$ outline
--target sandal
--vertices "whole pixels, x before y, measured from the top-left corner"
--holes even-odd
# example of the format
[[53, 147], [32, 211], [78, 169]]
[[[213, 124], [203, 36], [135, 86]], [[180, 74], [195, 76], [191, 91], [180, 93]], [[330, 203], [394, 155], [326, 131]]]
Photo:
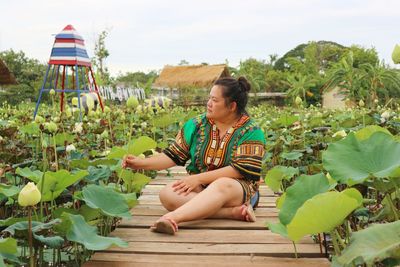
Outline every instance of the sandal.
[[178, 228], [178, 226], [176, 222], [172, 219], [166, 217], [162, 217], [157, 221], [155, 222], [153, 226], [150, 227], [150, 230], [154, 232], [163, 233], [173, 235], [177, 232]]

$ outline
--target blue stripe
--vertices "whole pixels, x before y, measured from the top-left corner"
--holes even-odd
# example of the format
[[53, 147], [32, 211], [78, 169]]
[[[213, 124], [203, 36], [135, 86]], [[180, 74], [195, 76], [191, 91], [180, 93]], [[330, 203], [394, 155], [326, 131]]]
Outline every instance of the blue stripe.
[[77, 56], [87, 58], [89, 58], [87, 53], [86, 50], [77, 48], [53, 48], [51, 54], [51, 56]]
[[74, 34], [60, 34], [62, 33], [56, 35], [56, 39], [76, 39], [83, 40], [83, 39], [80, 35]]

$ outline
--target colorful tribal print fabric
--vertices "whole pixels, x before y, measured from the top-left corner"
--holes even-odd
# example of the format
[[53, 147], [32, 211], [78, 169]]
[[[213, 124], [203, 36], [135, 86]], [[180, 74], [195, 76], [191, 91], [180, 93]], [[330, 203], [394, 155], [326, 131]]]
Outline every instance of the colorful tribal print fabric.
[[179, 132], [175, 140], [164, 152], [169, 157], [178, 165], [183, 166], [189, 159], [190, 161], [187, 167], [187, 171], [191, 174], [199, 173], [227, 166], [231, 166], [238, 170], [247, 181], [258, 182], [260, 178], [262, 161], [264, 154], [265, 139], [264, 134], [260, 128], [254, 124], [248, 115], [242, 115], [238, 122], [226, 132], [226, 133], [221, 139], [218, 129], [213, 120], [206, 118], [205, 113], [186, 122], [183, 127]]

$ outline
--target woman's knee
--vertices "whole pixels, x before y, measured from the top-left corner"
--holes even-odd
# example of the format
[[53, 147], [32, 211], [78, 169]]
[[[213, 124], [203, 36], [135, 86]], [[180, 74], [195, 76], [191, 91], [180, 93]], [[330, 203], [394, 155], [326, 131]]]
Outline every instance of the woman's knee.
[[160, 200], [162, 204], [168, 211], [172, 211], [178, 208], [176, 198], [176, 193], [173, 191], [172, 184], [168, 184], [160, 191], [159, 196]]
[[233, 187], [234, 187], [236, 182], [233, 178], [226, 177], [222, 177], [220, 178], [219, 178], [210, 184], [210, 186], [212, 186], [223, 193], [229, 191], [231, 191]]

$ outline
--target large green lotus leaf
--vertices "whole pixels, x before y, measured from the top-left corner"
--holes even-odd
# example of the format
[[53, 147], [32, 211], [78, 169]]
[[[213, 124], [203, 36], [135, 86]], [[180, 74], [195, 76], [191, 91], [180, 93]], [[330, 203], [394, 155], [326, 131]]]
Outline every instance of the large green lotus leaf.
[[291, 125], [295, 122], [299, 120], [299, 117], [294, 115], [290, 115], [284, 114], [275, 121], [273, 122], [271, 126], [276, 127], [286, 127]]
[[369, 138], [360, 142], [352, 132], [345, 138], [337, 142], [330, 144], [328, 148], [323, 154], [323, 164], [325, 169], [329, 172], [333, 179], [351, 186], [352, 185], [364, 182], [367, 177], [389, 177], [400, 165], [400, 143], [394, 141], [391, 136], [382, 132], [376, 132]]
[[0, 195], [2, 194], [7, 197], [11, 197], [14, 196], [19, 193], [21, 189], [13, 185], [8, 185], [0, 183]]
[[368, 125], [370, 126], [366, 126], [366, 127], [359, 130], [355, 133], [356, 138], [361, 141], [367, 139], [373, 134], [376, 132], [383, 132], [389, 135], [391, 135], [391, 133], [385, 128], [381, 127], [377, 125]]
[[[80, 180], [84, 177], [88, 175], [88, 171], [84, 170], [81, 170], [75, 173], [71, 173], [66, 170], [60, 170], [56, 172], [51, 172], [49, 171], [45, 173], [45, 175], [42, 193], [42, 201], [50, 201], [55, 199], [69, 186]], [[39, 181], [38, 185], [41, 190], [41, 184]]]
[[154, 149], [157, 147], [157, 143], [151, 138], [146, 136], [142, 136], [137, 139], [130, 142], [128, 146], [128, 154], [131, 154], [137, 156], [149, 150]]
[[295, 175], [299, 173], [298, 169], [297, 168], [281, 166], [276, 166], [267, 172], [267, 173], [265, 177], [265, 181], [266, 185], [270, 187], [274, 192], [276, 192], [280, 191], [281, 187], [281, 181], [285, 179], [289, 180]]
[[38, 124], [34, 122], [32, 122], [19, 128], [19, 130], [22, 134], [33, 135], [39, 135], [40, 133], [40, 129]]
[[276, 207], [279, 209], [281, 209], [286, 198], [286, 192], [284, 192], [281, 196], [276, 199]]
[[109, 167], [105, 166], [102, 166], [99, 168], [93, 166], [89, 166], [87, 170], [88, 170], [89, 174], [85, 178], [86, 181], [91, 182], [96, 182], [100, 180], [108, 180], [112, 173]]
[[88, 225], [84, 219], [81, 215], [77, 215], [67, 214], [70, 221], [70, 227], [67, 232], [66, 236], [68, 240], [82, 244], [86, 248], [90, 250], [103, 250], [108, 248], [112, 245], [116, 245], [120, 247], [127, 247], [128, 243], [116, 237], [105, 237], [97, 235], [97, 227]]
[[37, 170], [33, 171], [28, 167], [22, 168], [22, 169], [18, 167], [16, 170], [16, 174], [17, 174], [30, 180], [36, 183], [37, 184], [40, 180], [42, 178], [43, 174], [41, 171]]
[[58, 236], [45, 236], [33, 233], [33, 237], [37, 240], [49, 247], [52, 248], [62, 248], [60, 247], [64, 244], [64, 240], [62, 237]]
[[66, 142], [68, 143], [72, 143], [74, 141], [75, 135], [69, 133], [63, 132], [64, 133], [59, 133], [55, 135], [56, 143], [59, 146], [64, 146]]
[[137, 173], [134, 173], [133, 179], [132, 181], [136, 191], [139, 192], [146, 184], [150, 182], [151, 178], [143, 174], [139, 173], [135, 172]]
[[[44, 230], [50, 229], [55, 225], [60, 223], [62, 221], [59, 219], [55, 219], [47, 223], [44, 223], [36, 221], [32, 221], [32, 232], [35, 233]], [[21, 221], [23, 222], [18, 222], [10, 226], [3, 230], [3, 232], [8, 232], [12, 235], [14, 235], [16, 230], [21, 231], [29, 229], [29, 225], [28, 221]]]
[[287, 225], [288, 235], [290, 239], [296, 242], [304, 236], [308, 234], [315, 234], [323, 232], [329, 232], [342, 223], [343, 221], [351, 212], [362, 204], [362, 195], [354, 188], [344, 190], [343, 192], [326, 192], [315, 196], [304, 203], [297, 211], [291, 222]]
[[349, 245], [344, 249], [341, 256], [337, 258], [337, 262], [344, 266], [353, 266], [353, 261], [361, 257], [368, 266], [372, 266], [375, 262], [383, 260], [387, 258], [400, 256], [400, 221], [395, 221], [395, 222], [383, 224], [376, 224], [357, 232], [353, 232], [351, 236]]
[[267, 225], [268, 229], [272, 232], [280, 235], [284, 237], [288, 238], [288, 235], [286, 226], [279, 222], [277, 223], [267, 223]]
[[108, 159], [120, 159], [124, 157], [127, 153], [127, 150], [121, 147], [115, 146], [111, 149], [111, 150], [109, 154], [107, 156]]
[[76, 169], [87, 169], [90, 165], [90, 163], [88, 159], [84, 158], [80, 159], [76, 159], [70, 160], [69, 165], [71, 168]]
[[15, 239], [11, 238], [0, 238], [0, 253], [13, 254], [17, 253], [17, 242]]
[[164, 115], [156, 117], [151, 120], [151, 124], [155, 127], [159, 128], [163, 128], [168, 126], [177, 121], [177, 117], [171, 114], [164, 114]]
[[129, 218], [132, 216], [129, 212], [129, 208], [125, 199], [122, 195], [114, 191], [113, 189], [96, 185], [86, 185], [82, 191], [83, 199], [89, 207], [96, 209], [100, 209], [102, 213], [110, 216], [117, 217], [122, 217]]
[[299, 208], [308, 200], [316, 195], [326, 192], [329, 188], [329, 183], [327, 177], [322, 173], [312, 175], [302, 175], [296, 179], [293, 185], [287, 188], [285, 199], [283, 203], [282, 207], [279, 213], [279, 217], [280, 221], [284, 226], [289, 224]]

